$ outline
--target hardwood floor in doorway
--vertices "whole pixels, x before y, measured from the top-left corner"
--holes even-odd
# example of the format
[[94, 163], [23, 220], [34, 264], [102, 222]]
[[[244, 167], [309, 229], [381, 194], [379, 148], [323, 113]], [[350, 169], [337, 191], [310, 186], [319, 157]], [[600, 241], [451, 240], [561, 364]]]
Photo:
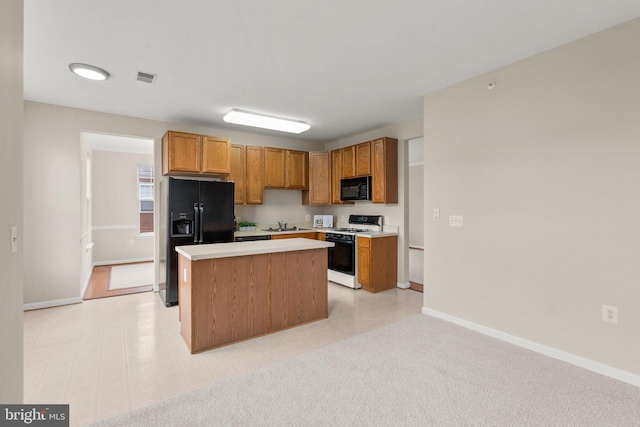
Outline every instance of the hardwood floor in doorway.
[[89, 284], [84, 296], [83, 300], [102, 298], [140, 293], [145, 292], [149, 292], [153, 290], [153, 285], [148, 285], [130, 288], [110, 290], [109, 285], [111, 274], [111, 268], [115, 265], [108, 265], [104, 266], [98, 266], [94, 267], [92, 273]]
[[424, 287], [423, 282], [424, 269], [423, 254], [424, 252], [422, 248], [410, 247], [409, 250], [409, 271], [410, 269], [409, 279], [410, 289], [420, 292], [423, 292]]

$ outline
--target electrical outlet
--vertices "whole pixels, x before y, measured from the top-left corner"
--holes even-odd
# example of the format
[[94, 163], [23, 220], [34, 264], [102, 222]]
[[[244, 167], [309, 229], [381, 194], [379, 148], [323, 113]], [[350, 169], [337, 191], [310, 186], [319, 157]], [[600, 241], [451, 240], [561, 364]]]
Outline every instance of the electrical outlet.
[[384, 216], [384, 225], [385, 225], [389, 224], [390, 220], [388, 216]]
[[17, 253], [18, 249], [18, 240], [17, 227], [15, 226], [11, 226], [10, 232], [11, 246], [11, 254], [13, 254]]
[[433, 208], [433, 217], [436, 218], [440, 218], [440, 209], [438, 208]]
[[310, 221], [310, 215], [307, 214], [305, 217], [305, 221], [308, 222]]
[[463, 216], [459, 215], [450, 215], [449, 218], [449, 226], [452, 227], [463, 227]]
[[617, 324], [618, 322], [618, 308], [614, 306], [603, 305], [602, 308], [602, 320], [606, 322]]
[[129, 245], [134, 245], [135, 243], [134, 239], [130, 239], [129, 241]]

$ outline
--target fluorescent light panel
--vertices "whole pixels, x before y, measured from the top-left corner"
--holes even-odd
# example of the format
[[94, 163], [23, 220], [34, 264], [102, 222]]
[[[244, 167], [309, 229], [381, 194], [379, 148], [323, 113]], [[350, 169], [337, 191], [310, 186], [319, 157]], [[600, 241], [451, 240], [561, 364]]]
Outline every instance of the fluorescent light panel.
[[107, 80], [110, 76], [108, 72], [98, 67], [86, 64], [78, 63], [73, 63], [69, 65], [69, 69], [75, 74], [88, 79], [95, 80]]
[[300, 133], [306, 131], [310, 128], [310, 125], [305, 122], [285, 119], [258, 114], [236, 109], [233, 109], [223, 117], [224, 122], [280, 131], [292, 133]]

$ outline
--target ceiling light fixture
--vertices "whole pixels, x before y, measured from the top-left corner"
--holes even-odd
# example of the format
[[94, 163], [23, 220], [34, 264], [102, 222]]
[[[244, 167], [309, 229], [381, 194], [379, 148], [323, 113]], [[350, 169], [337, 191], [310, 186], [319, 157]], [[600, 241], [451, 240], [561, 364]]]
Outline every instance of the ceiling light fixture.
[[69, 63], [69, 69], [75, 74], [88, 79], [95, 80], [107, 80], [110, 76], [108, 72], [98, 67], [86, 64], [78, 63]]
[[310, 128], [310, 125], [305, 122], [274, 117], [245, 111], [236, 109], [233, 109], [223, 117], [224, 122], [274, 130], [293, 133], [300, 133], [306, 131]]

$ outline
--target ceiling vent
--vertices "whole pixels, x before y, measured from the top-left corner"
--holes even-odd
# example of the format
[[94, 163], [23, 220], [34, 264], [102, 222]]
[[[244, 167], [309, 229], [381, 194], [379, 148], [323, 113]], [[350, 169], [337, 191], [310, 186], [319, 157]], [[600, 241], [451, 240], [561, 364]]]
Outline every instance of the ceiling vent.
[[154, 83], [157, 76], [158, 75], [146, 72], [138, 71], [137, 74], [136, 80], [146, 83]]

